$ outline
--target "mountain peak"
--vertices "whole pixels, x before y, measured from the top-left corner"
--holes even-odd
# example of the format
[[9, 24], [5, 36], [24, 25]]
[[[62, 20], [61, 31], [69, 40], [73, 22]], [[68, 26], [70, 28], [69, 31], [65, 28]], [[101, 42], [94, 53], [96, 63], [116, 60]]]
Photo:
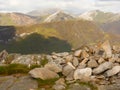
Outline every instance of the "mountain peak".
[[109, 18], [113, 17], [114, 14], [110, 12], [106, 12], [98, 10], [94, 10], [92, 11], [86, 12], [80, 15], [79, 18], [85, 20], [93, 21], [101, 23], [103, 23], [107, 21], [109, 20], [107, 19], [111, 19]]
[[74, 17], [70, 15], [68, 15], [70, 14], [62, 10], [60, 10], [51, 15], [46, 18], [44, 22], [52, 22], [63, 21], [70, 20], [74, 19]]

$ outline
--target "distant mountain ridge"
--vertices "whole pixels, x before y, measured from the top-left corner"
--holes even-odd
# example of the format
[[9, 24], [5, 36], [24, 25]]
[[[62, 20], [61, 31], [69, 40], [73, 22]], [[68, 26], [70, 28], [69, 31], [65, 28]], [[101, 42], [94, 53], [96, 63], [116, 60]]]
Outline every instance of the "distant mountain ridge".
[[[87, 12], [84, 13], [78, 16], [74, 16], [69, 13], [66, 12], [62, 10], [55, 8], [53, 9], [44, 10], [44, 9], [40, 11], [36, 11], [35, 12], [33, 11], [31, 13], [27, 13], [30, 15], [19, 13], [0, 13], [0, 25], [4, 25], [2, 26], [9, 25], [15, 25], [13, 26], [19, 25], [17, 26], [31, 25], [43, 23], [59, 22], [64, 21], [72, 21], [70, 20], [75, 21], [84, 20], [91, 21], [93, 22], [106, 32], [110, 32], [115, 34], [119, 34], [120, 30], [119, 28], [120, 20], [120, 13], [118, 13], [104, 12], [99, 10], [95, 10]], [[36, 13], [37, 12], [37, 16], [32, 14], [36, 14]]]
[[54, 22], [63, 21], [74, 20], [75, 18], [71, 15], [66, 12], [59, 10], [61, 11], [58, 11], [55, 13], [47, 17], [44, 21], [45, 22]]
[[0, 13], [0, 25], [30, 25], [31, 23], [31, 25], [36, 23], [35, 19], [32, 18], [32, 17], [25, 14], [19, 13]]
[[86, 20], [93, 21], [100, 23], [105, 23], [109, 21], [110, 19], [111, 18], [115, 16], [116, 14], [109, 12], [105, 12], [98, 10], [94, 10], [92, 11], [86, 12], [80, 15], [79, 18], [80, 19]]

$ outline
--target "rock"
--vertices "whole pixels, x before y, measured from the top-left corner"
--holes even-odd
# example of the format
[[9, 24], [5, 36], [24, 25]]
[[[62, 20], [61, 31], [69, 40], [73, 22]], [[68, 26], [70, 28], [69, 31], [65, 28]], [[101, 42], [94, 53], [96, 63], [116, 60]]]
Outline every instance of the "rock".
[[65, 86], [66, 86], [64, 78], [60, 78], [60, 79], [56, 81], [54, 86], [53, 87], [54, 90], [65, 90]]
[[0, 64], [5, 64], [5, 60], [8, 54], [9, 53], [5, 50], [4, 49], [1, 53], [0, 51]]
[[65, 57], [66, 61], [67, 62], [71, 62], [73, 59], [73, 55], [69, 55]]
[[69, 65], [74, 69], [75, 69], [75, 68], [71, 62], [66, 63]]
[[114, 63], [116, 61], [115, 58], [110, 58], [109, 61], [110, 62]]
[[89, 54], [84, 50], [83, 49], [81, 57], [82, 56], [84, 58], [88, 58], [89, 56]]
[[97, 67], [98, 68], [93, 69], [93, 74], [99, 74], [105, 71], [106, 70], [110, 69], [111, 67], [112, 69], [113, 63], [111, 62], [105, 62], [103, 63]]
[[80, 64], [81, 65], [85, 65], [88, 61], [90, 59], [86, 58], [83, 60], [82, 61]]
[[57, 72], [62, 72], [62, 67], [61, 67], [53, 62], [48, 62], [50, 63], [47, 63], [44, 67], [54, 72], [59, 73]]
[[73, 64], [75, 67], [79, 65], [79, 62], [77, 58], [75, 56], [73, 59]]
[[112, 69], [107, 71], [106, 73], [107, 77], [109, 77], [115, 75], [120, 72], [120, 66], [114, 66]]
[[78, 83], [74, 83], [76, 84], [71, 84], [68, 88], [68, 90], [91, 90], [89, 86], [85, 85], [81, 85]]
[[98, 62], [97, 64], [96, 60], [92, 59], [89, 61], [88, 62], [88, 67], [93, 68], [97, 67], [98, 66]]
[[75, 50], [74, 56], [79, 57], [81, 56], [82, 50], [77, 50], [76, 52]]
[[115, 60], [117, 61], [116, 62], [120, 63], [120, 58], [119, 58]]
[[43, 80], [51, 79], [58, 78], [60, 76], [58, 74], [45, 68], [36, 68], [32, 70], [28, 73], [34, 78], [39, 78]]
[[0, 77], [0, 90], [36, 90], [38, 88], [38, 84], [37, 81], [28, 76], [22, 76], [18, 78], [11, 76], [3, 76], [5, 77]]
[[82, 79], [84, 77], [90, 77], [92, 74], [92, 69], [90, 68], [86, 68], [82, 69], [76, 69], [74, 73], [74, 77], [75, 81], [77, 79]]
[[81, 65], [80, 63], [77, 68], [78, 69], [82, 69], [86, 67], [88, 65], [85, 64]]
[[74, 71], [71, 71], [67, 76], [65, 79], [68, 81], [70, 81], [74, 79], [73, 77], [74, 73]]
[[101, 64], [106, 61], [101, 57], [100, 58], [98, 61], [99, 64]]
[[41, 56], [27, 55], [23, 55], [19, 56], [19, 57], [14, 59], [11, 63], [12, 64], [19, 64], [32, 65], [37, 65], [35, 64], [39, 65], [40, 64]]
[[75, 69], [74, 66], [73, 66], [70, 64], [66, 65], [64, 68], [63, 66], [62, 74], [65, 76], [67, 76]]
[[65, 81], [65, 79], [63, 78], [61, 78], [54, 83], [56, 84], [60, 84], [66, 86]]
[[55, 59], [59, 58], [55, 55], [52, 55], [53, 60], [54, 59]]
[[68, 52], [64, 52], [62, 53], [52, 53], [52, 54], [57, 56], [58, 57], [64, 57], [70, 54]]
[[104, 50], [106, 54], [107, 59], [108, 58], [112, 57], [112, 52], [111, 47], [109, 41], [105, 41], [101, 46]]
[[[54, 61], [53, 60], [52, 56], [48, 55], [45, 56], [48, 61], [50, 62]], [[44, 58], [45, 57], [41, 58], [44, 59]]]
[[52, 61], [58, 65], [62, 64], [60, 63], [65, 63], [65, 60], [63, 58], [59, 57], [55, 59]]
[[59, 86], [59, 84], [55, 84], [52, 88], [55, 90], [65, 90], [65, 86], [60, 84]]

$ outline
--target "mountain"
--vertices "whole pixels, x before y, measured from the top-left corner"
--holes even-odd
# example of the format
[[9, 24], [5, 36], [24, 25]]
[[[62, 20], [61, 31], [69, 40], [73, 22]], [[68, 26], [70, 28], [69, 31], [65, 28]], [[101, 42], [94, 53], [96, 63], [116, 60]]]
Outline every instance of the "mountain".
[[111, 19], [110, 17], [109, 22], [115, 22], [113, 21], [117, 22], [115, 21], [120, 21], [120, 13], [115, 14]]
[[26, 25], [35, 24], [36, 22], [36, 21], [33, 17], [20, 13], [0, 13], [0, 25]]
[[80, 15], [79, 18], [80, 19], [92, 21], [99, 23], [105, 23], [109, 21], [109, 19], [116, 15], [116, 14], [109, 12], [105, 12], [98, 10], [94, 10], [92, 11], [86, 12]]
[[95, 11], [91, 11], [81, 14], [79, 17], [79, 19], [91, 21], [95, 22], [97, 26], [98, 25], [103, 31], [113, 34], [111, 33], [116, 34], [118, 34], [119, 36], [120, 32], [120, 13], [117, 13], [105, 12], [98, 10], [93, 10]]
[[[78, 48], [83, 45], [89, 45], [94, 44], [101, 41], [106, 40], [106, 39], [111, 41], [111, 42], [115, 44], [119, 44], [120, 42], [120, 36], [103, 32], [94, 22], [88, 21], [81, 20], [77, 21], [64, 21], [47, 23], [43, 23], [34, 25], [24, 26], [17, 26], [13, 27], [16, 34], [16, 37], [14, 36], [14, 39], [6, 44], [0, 44], [0, 50], [4, 50], [5, 49], [10, 52], [15, 53], [21, 53], [25, 54], [32, 53], [50, 53], [54, 51], [56, 52], [69, 51], [73, 48], [75, 49]], [[4, 31], [3, 31], [6, 27], [2, 27], [3, 34], [5, 34], [2, 36], [6, 37], [6, 35]], [[9, 27], [7, 27], [7, 31], [8, 29], [9, 31]], [[9, 39], [7, 38], [8, 40], [5, 41], [9, 41]], [[14, 33], [12, 34], [14, 35]]]
[[45, 22], [54, 22], [63, 21], [74, 20], [75, 18], [69, 14], [65, 12], [60, 10], [61, 11], [58, 11], [55, 13], [47, 17], [44, 21]]
[[34, 32], [44, 36], [45, 37], [49, 38], [50, 37], [55, 37], [61, 39], [59, 40], [64, 40], [68, 42], [71, 46], [71, 47], [76, 48], [77, 48], [84, 44], [92, 44], [100, 41], [104, 39], [105, 35], [105, 33], [94, 23], [93, 22], [80, 20], [81, 21], [63, 21], [57, 22], [45, 23], [37, 25], [33, 25], [28, 27], [27, 26], [23, 28], [24, 27], [17, 27], [16, 32], [18, 35], [24, 33], [29, 33]]
[[107, 23], [101, 25], [102, 29], [106, 32], [112, 33], [120, 35], [120, 20], [116, 21], [115, 21]]

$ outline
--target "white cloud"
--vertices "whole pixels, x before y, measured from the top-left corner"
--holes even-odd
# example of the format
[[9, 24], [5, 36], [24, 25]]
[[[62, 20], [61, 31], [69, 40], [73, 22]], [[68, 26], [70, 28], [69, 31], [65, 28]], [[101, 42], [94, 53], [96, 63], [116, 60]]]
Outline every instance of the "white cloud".
[[0, 0], [0, 10], [7, 11], [19, 11], [26, 12], [36, 9], [52, 8], [56, 7], [54, 8], [57, 8], [66, 9], [70, 11], [71, 9], [75, 9], [77, 10], [73, 10], [76, 11], [78, 10], [78, 12], [82, 11], [86, 11], [90, 10], [99, 9], [106, 11], [112, 11], [117, 12], [119, 11], [120, 1], [118, 0]]

